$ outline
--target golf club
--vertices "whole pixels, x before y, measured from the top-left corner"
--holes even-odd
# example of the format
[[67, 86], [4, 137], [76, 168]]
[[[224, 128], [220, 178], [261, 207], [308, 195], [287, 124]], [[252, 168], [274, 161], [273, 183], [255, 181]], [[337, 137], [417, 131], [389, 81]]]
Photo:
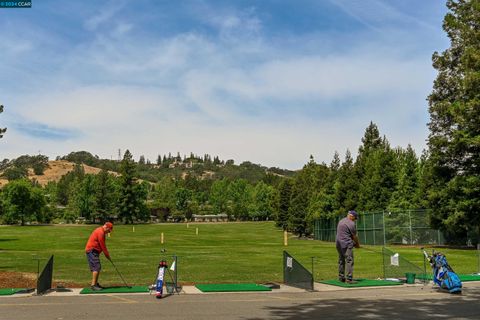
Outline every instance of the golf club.
[[131, 288], [131, 286], [129, 286], [119, 271], [114, 263], [110, 258], [109, 260], [120, 277], [124, 283], [126, 287]]

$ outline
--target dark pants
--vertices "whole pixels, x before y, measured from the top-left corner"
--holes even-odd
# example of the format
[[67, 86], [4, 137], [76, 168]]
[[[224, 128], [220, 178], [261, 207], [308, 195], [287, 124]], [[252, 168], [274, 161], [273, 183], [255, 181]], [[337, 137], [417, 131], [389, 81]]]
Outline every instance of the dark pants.
[[[336, 246], [339, 258], [338, 261], [339, 279], [343, 279], [352, 280], [353, 278], [353, 269], [354, 263], [353, 248], [342, 248], [337, 242]], [[346, 275], [345, 273], [346, 270]]]

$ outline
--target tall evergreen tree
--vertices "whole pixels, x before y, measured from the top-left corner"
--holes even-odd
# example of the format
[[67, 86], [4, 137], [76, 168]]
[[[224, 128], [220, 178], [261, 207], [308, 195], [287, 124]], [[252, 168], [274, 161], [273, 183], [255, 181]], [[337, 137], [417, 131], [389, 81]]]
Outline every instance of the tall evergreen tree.
[[113, 210], [114, 211], [116, 196], [115, 184], [113, 176], [110, 175], [107, 170], [103, 170], [95, 177], [95, 198], [95, 205], [96, 211], [94, 217], [102, 222], [107, 221], [108, 218], [114, 214]]
[[135, 217], [135, 213], [137, 209], [136, 206], [137, 201], [134, 187], [136, 183], [135, 178], [135, 164], [132, 155], [128, 149], [127, 149], [125, 153], [121, 162], [120, 192], [119, 199], [119, 218], [124, 221], [128, 224], [133, 222], [133, 218]]
[[382, 148], [382, 140], [377, 125], [372, 122], [369, 125], [366, 129], [364, 135], [361, 140], [362, 144], [359, 148], [357, 157], [354, 166], [354, 173], [356, 177], [356, 189], [358, 192], [356, 198], [357, 202], [354, 205], [356, 209], [363, 210], [368, 210], [367, 202], [369, 202], [373, 195], [370, 194], [371, 190], [369, 190], [371, 183], [370, 183], [375, 165], [373, 159], [373, 153]]
[[364, 167], [364, 174], [361, 180], [361, 183], [359, 191], [359, 209], [368, 211], [383, 210], [387, 208], [392, 194], [395, 190], [397, 181], [395, 153], [390, 147], [388, 141], [384, 138], [382, 142], [382, 148], [379, 148], [371, 152], [365, 160]]
[[382, 147], [382, 139], [379, 132], [378, 126], [371, 121], [369, 125], [365, 131], [364, 136], [361, 140], [362, 144], [359, 148], [358, 155], [359, 161], [363, 158], [367, 158], [370, 154], [372, 152]]
[[450, 47], [441, 53], [435, 52], [433, 56], [433, 67], [439, 72], [433, 84], [433, 92], [428, 96], [430, 119], [429, 125], [430, 133], [428, 143], [432, 168], [433, 185], [429, 192], [429, 201], [434, 213], [432, 220], [434, 226], [442, 228], [458, 241], [463, 241], [469, 232], [480, 234], [480, 164], [480, 4], [478, 0], [447, 0], [447, 6], [449, 10], [444, 19], [443, 28], [450, 39]]
[[305, 186], [303, 179], [301, 177], [294, 180], [292, 187], [290, 203], [288, 219], [288, 229], [296, 234], [301, 237], [302, 236], [308, 234], [307, 215], [307, 211], [309, 203], [310, 198]]
[[432, 187], [433, 183], [433, 173], [432, 175], [433, 166], [427, 150], [423, 150], [422, 154], [420, 157], [418, 167], [418, 186], [416, 192], [416, 200], [419, 204], [419, 208], [430, 208], [429, 199], [429, 190], [434, 188]]
[[284, 230], [287, 230], [288, 222], [289, 209], [290, 205], [291, 194], [292, 184], [292, 180], [288, 178], [283, 179], [279, 186], [279, 196], [278, 213], [276, 217], [276, 225], [280, 227]]
[[311, 155], [310, 160], [294, 178], [291, 190], [291, 195], [288, 218], [288, 229], [301, 237], [310, 233], [309, 227], [308, 214], [309, 203], [311, 198], [315, 191], [321, 192], [320, 187], [320, 180], [317, 174], [317, 165]]
[[419, 177], [418, 159], [411, 145], [409, 144], [406, 150], [399, 150], [399, 156], [400, 160], [399, 169], [399, 180], [395, 191], [392, 196], [389, 206], [389, 210], [400, 209], [415, 209], [420, 207], [420, 204], [417, 200], [417, 192]]
[[[392, 158], [391, 151], [386, 138], [381, 139], [378, 128], [372, 121], [366, 129], [362, 140], [362, 144], [359, 148], [357, 159], [355, 163], [355, 171], [359, 182], [357, 209], [369, 211], [383, 209], [388, 205], [388, 200], [385, 204], [386, 197], [388, 197], [388, 192], [393, 192], [393, 190], [385, 190], [389, 182], [394, 158]], [[389, 176], [381, 176], [385, 172], [389, 172]]]
[[353, 159], [349, 150], [346, 151], [345, 159], [338, 171], [338, 175], [333, 187], [334, 191], [334, 197], [335, 205], [334, 214], [338, 216], [342, 216], [346, 214], [349, 210], [356, 209], [358, 204], [357, 199], [358, 195], [359, 181], [355, 172], [354, 169]]

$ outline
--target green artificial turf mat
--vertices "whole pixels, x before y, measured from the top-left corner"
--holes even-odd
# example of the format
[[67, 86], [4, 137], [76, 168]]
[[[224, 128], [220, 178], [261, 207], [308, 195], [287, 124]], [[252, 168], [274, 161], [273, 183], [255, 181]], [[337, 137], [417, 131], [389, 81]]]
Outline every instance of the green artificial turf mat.
[[[459, 277], [461, 281], [467, 282], [470, 281], [480, 281], [480, 275], [474, 274], [458, 274]], [[432, 280], [432, 275], [430, 274], [428, 275], [417, 275], [417, 279], [424, 280]]]
[[474, 274], [460, 274], [459, 277], [461, 281], [467, 281], [465, 282], [472, 281], [480, 281], [480, 275]]
[[28, 289], [20, 288], [4, 288], [0, 289], [0, 296], [5, 295], [12, 295], [18, 292], [19, 292], [27, 290]]
[[431, 280], [432, 278], [432, 274], [416, 274], [415, 278], [419, 280]]
[[403, 283], [401, 282], [382, 280], [359, 279], [354, 280], [358, 283], [353, 284], [349, 284], [335, 279], [336, 280], [330, 280], [318, 281], [321, 283], [338, 286], [343, 287], [358, 287], [379, 286], [386, 286], [403, 285]]
[[132, 293], [149, 292], [149, 290], [147, 286], [134, 286], [130, 287], [123, 286], [119, 287], [104, 287], [106, 288], [98, 291], [93, 291], [90, 287], [84, 288], [80, 291], [80, 294], [96, 294], [117, 293]]
[[227, 292], [250, 291], [271, 291], [271, 288], [253, 283], [241, 283], [237, 284], [199, 284], [195, 285], [200, 291], [205, 292]]

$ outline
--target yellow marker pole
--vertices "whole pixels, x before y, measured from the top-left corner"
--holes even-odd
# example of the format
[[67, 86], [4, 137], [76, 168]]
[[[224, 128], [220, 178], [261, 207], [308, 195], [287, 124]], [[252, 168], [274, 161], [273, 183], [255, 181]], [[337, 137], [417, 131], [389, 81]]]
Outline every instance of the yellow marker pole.
[[189, 223], [187, 223], [187, 228], [189, 228]]
[[285, 229], [284, 234], [284, 246], [288, 246], [288, 233]]
[[196, 228], [196, 235], [198, 235], [198, 228]]
[[165, 243], [164, 242], [164, 234], [162, 231], [161, 236], [161, 244]]
[[135, 232], [135, 226], [132, 226], [132, 232]]
[[107, 237], [110, 237], [110, 233], [106, 234], [109, 236]]

